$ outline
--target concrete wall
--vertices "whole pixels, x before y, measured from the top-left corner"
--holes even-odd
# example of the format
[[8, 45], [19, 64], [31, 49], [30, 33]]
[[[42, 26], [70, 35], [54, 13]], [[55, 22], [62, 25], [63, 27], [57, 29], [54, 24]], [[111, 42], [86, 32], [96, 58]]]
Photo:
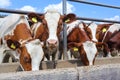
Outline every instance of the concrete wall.
[[47, 70], [34, 71], [18, 72], [6, 73], [0, 74], [0, 80], [120, 80], [120, 64], [109, 64], [105, 65], [101, 65], [89, 66], [84, 67], [68, 68], [53, 69]]

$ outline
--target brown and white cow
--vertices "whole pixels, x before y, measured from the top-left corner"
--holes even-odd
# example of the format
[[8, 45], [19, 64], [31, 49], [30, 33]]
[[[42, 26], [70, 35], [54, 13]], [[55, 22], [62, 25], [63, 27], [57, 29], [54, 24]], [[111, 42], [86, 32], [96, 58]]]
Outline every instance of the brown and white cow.
[[[99, 47], [103, 47], [104, 46], [103, 50], [104, 54], [101, 56], [106, 56], [104, 57], [109, 56], [110, 56], [110, 51], [107, 44], [103, 42], [102, 41], [104, 37], [105, 33], [106, 33], [110, 26], [111, 25], [113, 24], [97, 24], [93, 22], [91, 23], [86, 27], [84, 28], [86, 32], [92, 41], [94, 41], [97, 45], [98, 51], [99, 49]], [[101, 55], [101, 54], [100, 53], [100, 55]]]
[[96, 44], [90, 40], [90, 39], [83, 28], [84, 28], [85, 25], [82, 21], [82, 23], [78, 20], [76, 20], [76, 15], [74, 14], [69, 14], [65, 16], [64, 19], [64, 20], [67, 24], [67, 39], [68, 49], [75, 48], [77, 51], [78, 49], [78, 51], [80, 55], [80, 57], [84, 65], [93, 65], [94, 63], [95, 58], [97, 54], [97, 51]]
[[45, 13], [42, 15], [38, 15], [34, 13], [28, 14], [29, 19], [33, 22], [34, 22], [33, 27], [32, 25], [32, 30], [34, 37], [34, 38], [39, 39], [44, 43], [44, 47], [43, 48], [45, 53], [45, 57], [46, 56], [48, 60], [50, 60], [50, 56], [52, 56], [52, 60], [55, 60], [55, 56], [57, 60], [56, 53], [58, 52], [59, 42], [59, 36], [60, 32], [62, 29], [62, 15], [58, 12], [55, 10], [51, 10], [53, 9], [49, 10]]
[[[11, 15], [10, 16], [12, 17], [8, 17], [6, 18], [6, 22], [5, 22], [3, 22], [7, 25], [3, 27], [7, 29], [3, 31], [5, 32], [1, 32], [5, 34], [1, 35], [3, 40], [3, 46], [5, 46], [0, 49], [1, 50], [6, 50], [6, 48], [4, 49], [4, 47], [10, 48], [9, 49], [9, 50], [17, 52], [18, 55], [19, 53], [19, 61], [25, 71], [34, 70], [39, 70], [39, 66], [41, 61], [43, 58], [44, 54], [41, 43], [39, 40], [40, 39], [34, 39], [32, 36], [30, 27], [26, 18], [24, 15], [17, 14]], [[11, 21], [12, 20], [15, 22], [13, 23]], [[9, 25], [7, 22], [10, 22], [12, 23], [9, 23]], [[3, 51], [1, 54], [2, 54], [5, 52]], [[3, 23], [2, 25], [4, 25]]]
[[120, 49], [119, 45], [120, 47], [119, 42], [120, 44], [119, 38], [120, 38], [119, 34], [120, 30], [120, 24], [114, 23], [114, 24], [110, 26], [110, 27], [106, 33], [103, 39], [103, 42], [107, 43], [109, 48], [110, 48], [111, 53], [114, 57], [114, 54], [118, 54], [113, 52], [115, 50], [119, 50]]

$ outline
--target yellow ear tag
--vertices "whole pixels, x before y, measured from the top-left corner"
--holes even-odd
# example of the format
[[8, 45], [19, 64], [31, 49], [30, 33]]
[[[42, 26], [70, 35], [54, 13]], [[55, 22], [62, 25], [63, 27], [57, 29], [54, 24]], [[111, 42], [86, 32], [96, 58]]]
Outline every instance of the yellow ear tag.
[[74, 51], [78, 51], [78, 48], [76, 47], [73, 48]]
[[17, 47], [12, 43], [10, 47], [13, 49], [15, 49]]
[[37, 21], [38, 20], [34, 17], [33, 16], [32, 21], [36, 23]]
[[68, 19], [64, 21], [66, 22], [66, 23], [70, 21], [70, 19]]
[[106, 32], [107, 31], [105, 27], [104, 29], [103, 27], [102, 32]]

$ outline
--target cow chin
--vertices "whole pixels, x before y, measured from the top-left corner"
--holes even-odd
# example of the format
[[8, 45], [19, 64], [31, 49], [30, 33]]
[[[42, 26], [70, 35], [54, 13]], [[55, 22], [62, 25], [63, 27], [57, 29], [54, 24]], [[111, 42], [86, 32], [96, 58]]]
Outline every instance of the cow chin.
[[47, 47], [49, 52], [50, 52], [50, 56], [51, 55], [57, 51], [57, 46], [53, 45], [50, 45]]

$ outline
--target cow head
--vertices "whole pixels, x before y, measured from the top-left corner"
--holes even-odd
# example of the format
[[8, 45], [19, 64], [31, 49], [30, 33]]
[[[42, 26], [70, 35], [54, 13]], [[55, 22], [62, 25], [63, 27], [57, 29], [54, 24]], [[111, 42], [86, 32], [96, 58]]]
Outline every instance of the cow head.
[[[53, 10], [48, 10], [45, 14], [37, 16], [34, 15], [34, 17], [38, 17], [35, 19], [37, 19], [41, 20], [38, 28], [36, 29], [35, 33], [34, 37], [35, 35], [35, 38], [39, 38], [41, 41], [45, 41], [46, 45], [48, 48], [48, 49], [52, 49], [57, 48], [59, 43], [58, 40], [58, 39], [60, 32], [62, 29], [63, 16], [58, 13], [57, 11]], [[29, 18], [31, 15], [32, 14], [29, 14]]]
[[102, 41], [103, 38], [106, 32], [111, 24], [97, 24], [93, 22], [91, 23], [86, 27], [84, 27], [85, 30], [88, 35], [92, 41], [96, 42], [101, 41]]
[[43, 53], [42, 47], [40, 41], [37, 39], [28, 41], [23, 43], [16, 41], [14, 41], [10, 39], [8, 39], [7, 42], [8, 47], [13, 50], [17, 50], [20, 55], [19, 59], [20, 63], [25, 71], [34, 70], [39, 70], [40, 61], [42, 60], [44, 54]]
[[91, 41], [85, 41], [87, 42], [82, 42], [78, 43], [74, 42], [69, 43], [68, 46], [70, 48], [77, 47], [79, 51], [80, 55], [80, 57], [84, 65], [88, 66], [89, 65], [93, 65], [95, 60], [95, 58], [97, 54], [97, 49], [95, 43], [94, 43]]

